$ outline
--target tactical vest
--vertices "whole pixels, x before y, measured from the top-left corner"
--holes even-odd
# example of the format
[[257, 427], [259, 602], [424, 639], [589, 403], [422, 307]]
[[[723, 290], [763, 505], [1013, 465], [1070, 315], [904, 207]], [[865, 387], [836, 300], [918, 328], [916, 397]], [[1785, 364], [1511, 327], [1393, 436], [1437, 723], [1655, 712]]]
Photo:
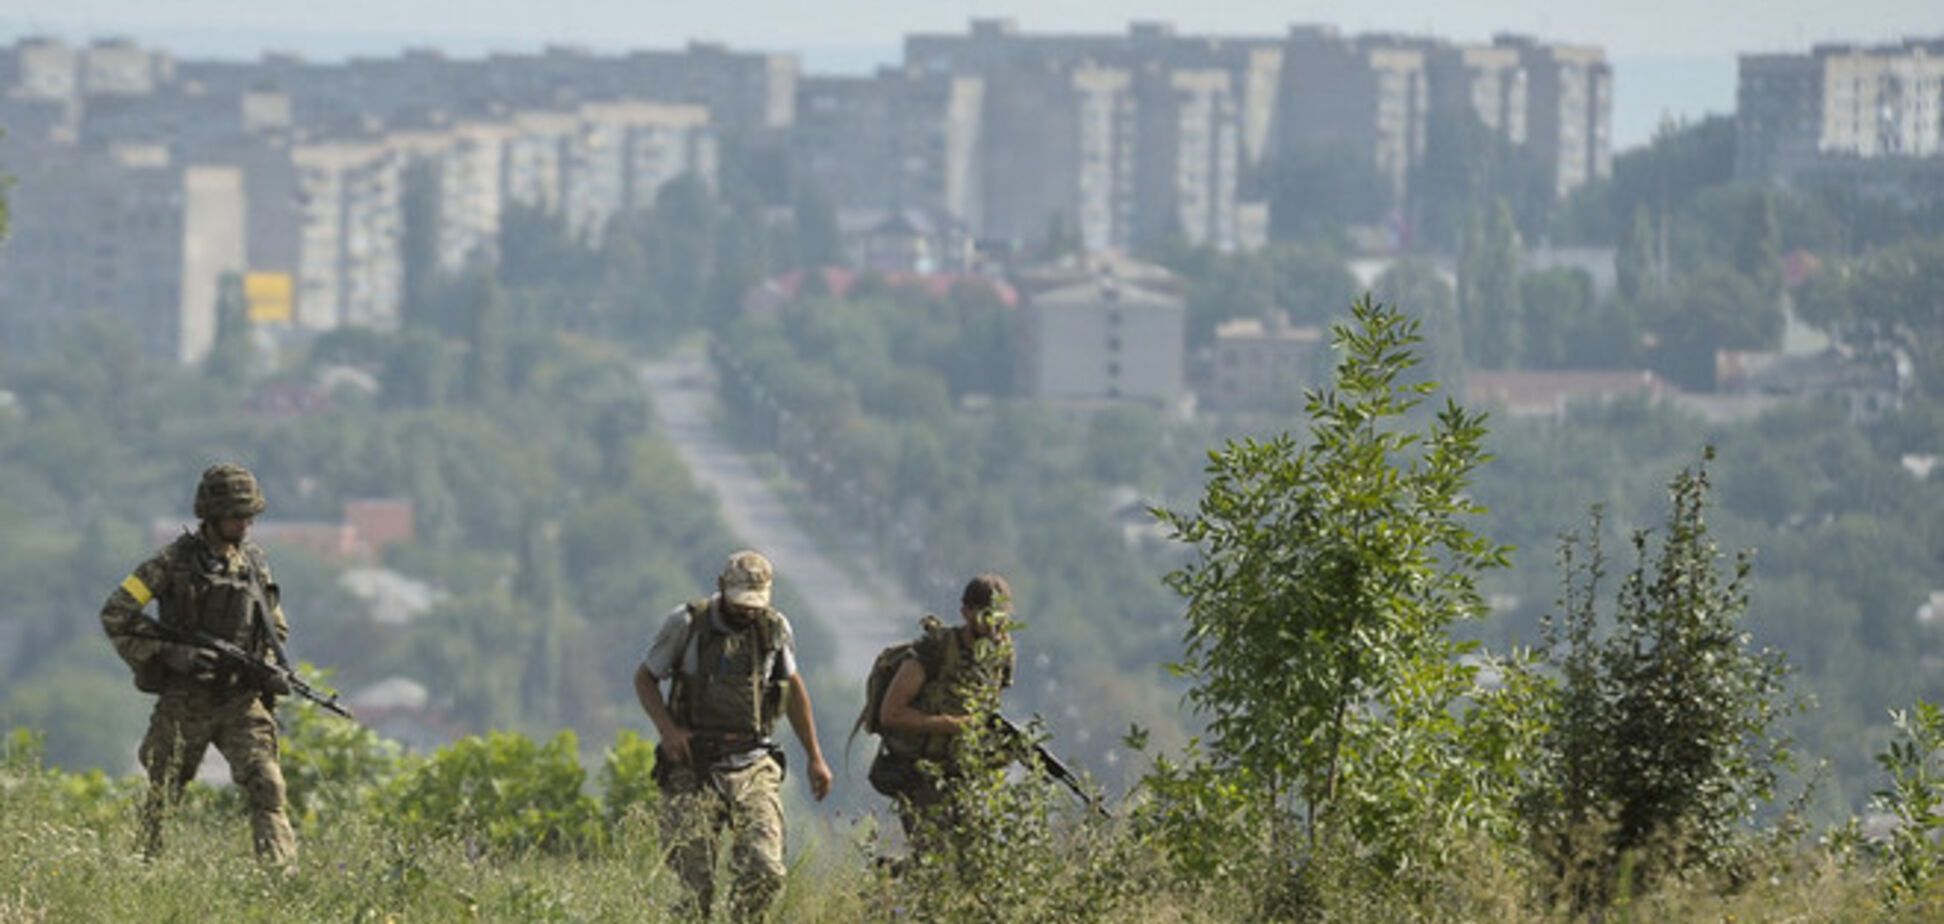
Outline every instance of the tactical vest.
[[[221, 555], [197, 534], [185, 534], [171, 545], [166, 556], [170, 573], [169, 588], [158, 600], [159, 618], [166, 625], [184, 630], [200, 632], [230, 642], [252, 654], [263, 655], [269, 651], [271, 608], [266, 580], [267, 566], [261, 550], [252, 543], [243, 543], [241, 555], [231, 558]], [[220, 682], [231, 683], [239, 678], [218, 676]]]
[[[678, 655], [670, 700], [671, 713], [686, 727], [701, 736], [768, 738], [781, 711], [786, 677], [777, 676], [782, 642], [782, 617], [769, 607], [745, 629], [729, 632], [719, 631], [711, 612], [713, 600], [705, 599], [686, 604], [690, 622], [687, 637]], [[687, 672], [687, 653], [692, 646], [696, 656], [694, 673]]]

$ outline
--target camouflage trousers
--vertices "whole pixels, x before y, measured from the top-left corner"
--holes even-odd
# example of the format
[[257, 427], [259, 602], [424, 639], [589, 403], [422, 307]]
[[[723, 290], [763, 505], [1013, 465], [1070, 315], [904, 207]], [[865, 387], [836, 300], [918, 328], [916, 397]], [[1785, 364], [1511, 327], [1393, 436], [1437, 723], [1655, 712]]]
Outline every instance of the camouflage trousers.
[[233, 782], [245, 795], [250, 811], [254, 847], [259, 858], [282, 867], [295, 863], [297, 848], [285, 807], [285, 785], [279, 762], [277, 724], [254, 691], [239, 689], [211, 690], [199, 687], [168, 689], [159, 695], [138, 754], [151, 782], [142, 813], [143, 853], [152, 857], [160, 851], [163, 818], [195, 776], [208, 747], [213, 744], [229, 765]]
[[731, 893], [732, 920], [741, 921], [761, 920], [779, 894], [786, 871], [784, 860], [784, 821], [780, 792], [784, 769], [776, 759], [764, 758], [745, 768], [698, 772], [690, 766], [671, 763], [662, 766], [658, 778], [662, 794], [661, 831], [668, 863], [686, 887], [685, 912], [706, 921], [713, 904], [718, 841], [725, 826], [732, 836], [731, 870], [734, 877]]

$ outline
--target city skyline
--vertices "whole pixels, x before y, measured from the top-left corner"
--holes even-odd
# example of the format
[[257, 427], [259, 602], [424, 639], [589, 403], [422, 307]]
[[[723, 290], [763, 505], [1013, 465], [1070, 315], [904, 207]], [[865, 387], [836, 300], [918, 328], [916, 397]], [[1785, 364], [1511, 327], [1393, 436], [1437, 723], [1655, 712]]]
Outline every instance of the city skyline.
[[[1482, 41], [1497, 32], [1527, 33], [1547, 41], [1592, 43], [1604, 47], [1616, 71], [1613, 129], [1617, 149], [1644, 144], [1664, 118], [1689, 120], [1733, 110], [1736, 54], [1768, 51], [1801, 51], [1820, 41], [1879, 42], [1909, 35], [1944, 33], [1944, 5], [1906, 0], [1870, 0], [1838, 7], [1795, 0], [1781, 4], [1717, 3], [1702, 8], [1669, 0], [1647, 0], [1617, 10], [1606, 4], [1488, 0], [1459, 8], [1421, 0], [1386, 4], [1380, 8], [1332, 0], [1296, 7], [1253, 0], [1214, 5], [1147, 0], [1109, 6], [1065, 0], [1046, 2], [891, 3], [886, 0], [853, 0], [810, 7], [766, 1], [728, 6], [654, 7], [603, 0], [568, 0], [542, 9], [508, 2], [467, 3], [460, 28], [447, 3], [352, 0], [327, 6], [268, 5], [237, 0], [174, 0], [137, 4], [126, 0], [24, 1], [0, 16], [0, 42], [43, 33], [75, 41], [124, 36], [182, 57], [251, 59], [267, 51], [293, 51], [322, 62], [357, 55], [392, 55], [409, 46], [432, 47], [459, 57], [499, 51], [532, 52], [548, 44], [577, 44], [599, 51], [682, 46], [691, 41], [724, 42], [737, 49], [795, 53], [808, 73], [863, 73], [898, 60], [906, 34], [956, 33], [974, 18], [1011, 18], [1026, 32], [1124, 32], [1131, 21], [1166, 21], [1183, 34], [1282, 35], [1292, 23], [1332, 23], [1347, 32], [1401, 31], [1460, 41]], [[1668, 22], [1686, 22], [1687, 29], [1669, 30]]]

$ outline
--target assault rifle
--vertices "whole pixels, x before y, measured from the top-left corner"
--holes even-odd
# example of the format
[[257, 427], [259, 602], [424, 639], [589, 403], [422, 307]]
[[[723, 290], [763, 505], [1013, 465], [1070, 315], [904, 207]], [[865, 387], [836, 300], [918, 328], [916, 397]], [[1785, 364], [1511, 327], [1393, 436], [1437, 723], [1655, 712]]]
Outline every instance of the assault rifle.
[[173, 627], [145, 615], [138, 616], [144, 628], [154, 633], [148, 638], [188, 645], [213, 653], [220, 665], [237, 671], [245, 677], [259, 690], [270, 691], [275, 685], [272, 681], [279, 680], [292, 693], [344, 718], [356, 721], [355, 716], [344, 706], [340, 704], [336, 693], [324, 694], [305, 682], [289, 664], [280, 644], [272, 644], [280, 663], [274, 663], [251, 655], [235, 644], [200, 631]]
[[1063, 784], [1077, 797], [1103, 816], [1110, 816], [1108, 810], [1092, 795], [1083, 788], [1077, 775], [1042, 742], [1034, 739], [1018, 724], [1001, 713], [994, 711], [991, 715], [991, 726], [1014, 743], [1029, 743], [1039, 764], [1049, 775]]

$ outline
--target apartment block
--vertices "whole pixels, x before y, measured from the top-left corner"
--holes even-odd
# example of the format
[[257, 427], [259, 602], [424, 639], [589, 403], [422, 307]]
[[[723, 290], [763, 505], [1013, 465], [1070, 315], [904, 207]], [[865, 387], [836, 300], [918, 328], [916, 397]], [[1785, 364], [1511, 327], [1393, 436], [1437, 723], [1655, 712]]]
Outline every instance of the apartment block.
[[1910, 38], [1896, 44], [1865, 46], [1842, 44], [1817, 45], [1807, 54], [1746, 54], [1739, 59], [1736, 178], [1793, 183], [1835, 181], [1858, 184], [1890, 195], [1944, 195], [1944, 79], [1944, 38]]
[[650, 208], [662, 185], [692, 169], [712, 183], [715, 175], [715, 148], [707, 110], [699, 106], [639, 102], [585, 103], [577, 112], [577, 130], [565, 138], [561, 158], [561, 209], [570, 230], [589, 240], [598, 240], [611, 219], [624, 210]]
[[1185, 305], [1178, 280], [1160, 268], [1117, 257], [1094, 256], [1030, 270], [1020, 278], [1027, 294], [1020, 316], [1020, 363], [1027, 393], [1043, 399], [1081, 404], [1132, 401], [1174, 408], [1186, 397], [1184, 377]]
[[1216, 69], [1228, 72], [1240, 122], [1238, 132], [1247, 167], [1258, 164], [1270, 151], [1284, 56], [1283, 42], [1271, 37], [1181, 36], [1166, 22], [1134, 22], [1125, 34], [1041, 34], [1020, 32], [1013, 21], [1004, 19], [975, 19], [965, 34], [914, 34], [905, 39], [905, 65], [926, 73], [988, 74], [1013, 67], [1051, 61], [1072, 63], [1082, 60], [1129, 68], [1157, 65], [1198, 70]]
[[965, 35], [919, 34], [905, 40], [906, 69], [927, 75], [976, 75], [985, 81], [984, 128], [979, 153], [983, 209], [963, 214], [981, 236], [1024, 244], [1040, 242], [1056, 219], [1074, 227], [1088, 249], [1122, 248], [1176, 234], [1229, 249], [1250, 238], [1239, 197], [1239, 176], [1269, 153], [1284, 52], [1277, 40], [1179, 36], [1165, 23], [1134, 23], [1126, 34], [1023, 34], [1009, 20], [975, 20]]
[[1395, 198], [1402, 202], [1410, 173], [1424, 156], [1428, 105], [1425, 51], [1411, 40], [1382, 35], [1345, 37], [1329, 26], [1298, 26], [1291, 29], [1285, 50], [1277, 140], [1280, 153], [1339, 148], [1367, 158], [1390, 183]]
[[1268, 318], [1236, 318], [1216, 326], [1211, 379], [1207, 390], [1200, 395], [1200, 404], [1214, 410], [1285, 410], [1300, 406], [1303, 390], [1311, 384], [1320, 364], [1326, 361], [1323, 330], [1315, 327], [1290, 325], [1286, 314], [1279, 312]]
[[1550, 175], [1554, 195], [1563, 197], [1589, 182], [1612, 175], [1611, 127], [1612, 72], [1600, 47], [1548, 44], [1524, 36], [1502, 35], [1494, 37], [1494, 47], [1515, 50], [1526, 73], [1527, 109], [1526, 127], [1529, 150]]
[[1133, 238], [1145, 242], [1177, 236], [1195, 246], [1209, 245], [1226, 252], [1238, 249], [1241, 233], [1237, 212], [1243, 155], [1240, 121], [1230, 73], [1220, 69], [1193, 70], [1152, 67], [1137, 81], [1136, 106], [1139, 116], [1139, 135], [1134, 167], [1136, 180]]
[[406, 157], [377, 138], [306, 143], [293, 147], [290, 154], [297, 176], [299, 215], [296, 320], [299, 328], [328, 331], [343, 326], [395, 329], [400, 317], [403, 279], [401, 190]]
[[910, 68], [886, 68], [871, 77], [806, 78], [798, 86], [797, 111], [791, 145], [793, 173], [801, 183], [816, 188], [841, 208], [941, 210], [974, 225], [981, 219], [979, 155], [984, 123], [986, 82], [980, 75], [930, 74]]
[[177, 163], [159, 146], [131, 146], [108, 149], [62, 145], [9, 168], [19, 180], [9, 194], [13, 231], [0, 259], [0, 348], [15, 356], [31, 356], [53, 348], [64, 327], [95, 315], [130, 330], [148, 358], [167, 363], [192, 363], [206, 355], [215, 338], [217, 296], [223, 277], [245, 269], [245, 205], [241, 173], [233, 167]]
[[1469, 111], [1487, 128], [1513, 145], [1524, 145], [1528, 142], [1529, 92], [1527, 72], [1518, 49], [1506, 46], [1432, 43], [1426, 45], [1426, 75], [1431, 108], [1434, 113]]
[[127, 40], [107, 39], [93, 42], [79, 53], [79, 92], [87, 96], [148, 96], [175, 79], [175, 63], [172, 57], [162, 52], [142, 48]]
[[537, 54], [495, 54], [479, 59], [457, 59], [423, 48], [389, 58], [355, 58], [341, 65], [313, 63], [290, 55], [269, 55], [256, 62], [194, 62], [181, 66], [183, 79], [232, 95], [254, 90], [288, 94], [299, 122], [316, 125], [366, 118], [386, 123], [438, 111], [473, 117], [517, 110], [573, 108], [583, 103], [650, 99], [705, 107], [721, 132], [759, 136], [786, 131], [794, 115], [799, 64], [795, 55], [737, 52], [717, 44], [693, 43], [680, 50], [640, 51], [618, 56], [602, 55], [572, 46], [551, 46]]
[[0, 74], [0, 94], [11, 98], [64, 102], [73, 100], [80, 95], [80, 58], [76, 51], [57, 38], [31, 37], [19, 40], [12, 46], [0, 52], [0, 62], [4, 67]]

